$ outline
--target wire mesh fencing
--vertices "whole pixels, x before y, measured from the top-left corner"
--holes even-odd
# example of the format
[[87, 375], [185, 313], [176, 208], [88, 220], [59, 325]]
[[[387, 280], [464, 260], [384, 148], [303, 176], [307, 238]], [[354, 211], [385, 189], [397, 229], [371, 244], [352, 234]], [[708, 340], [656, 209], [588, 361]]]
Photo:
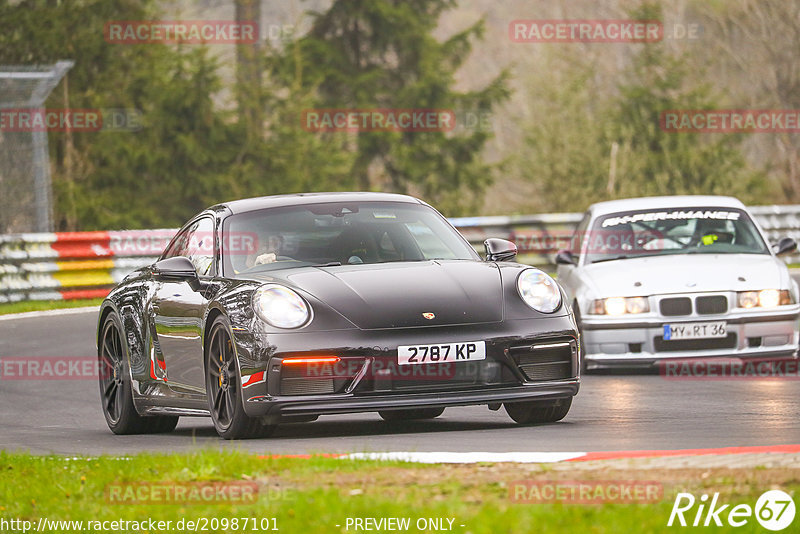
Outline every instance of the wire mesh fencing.
[[43, 111], [47, 97], [74, 63], [70, 61], [60, 61], [53, 65], [45, 66], [0, 66], [0, 234], [26, 232], [48, 232], [53, 230], [52, 215], [52, 194], [47, 134], [47, 129], [31, 123], [14, 123], [24, 109], [29, 117], [31, 112]]

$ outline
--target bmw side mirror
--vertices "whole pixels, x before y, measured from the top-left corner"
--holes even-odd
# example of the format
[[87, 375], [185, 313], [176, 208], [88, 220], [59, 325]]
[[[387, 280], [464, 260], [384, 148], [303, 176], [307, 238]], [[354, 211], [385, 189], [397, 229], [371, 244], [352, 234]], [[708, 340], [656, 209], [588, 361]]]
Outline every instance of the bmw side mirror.
[[565, 249], [557, 252], [555, 259], [555, 263], [559, 265], [576, 265], [577, 263], [575, 258], [571, 251]]
[[162, 278], [184, 280], [190, 281], [198, 279], [198, 276], [194, 266], [188, 258], [183, 256], [178, 256], [157, 261], [153, 266], [155, 274]]
[[484, 241], [486, 256], [486, 261], [509, 261], [514, 259], [517, 254], [517, 246], [512, 242], [507, 240], [496, 238], [491, 238]]
[[779, 255], [786, 254], [797, 250], [797, 242], [793, 238], [789, 237], [784, 237], [779, 240], [777, 245], [776, 254]]

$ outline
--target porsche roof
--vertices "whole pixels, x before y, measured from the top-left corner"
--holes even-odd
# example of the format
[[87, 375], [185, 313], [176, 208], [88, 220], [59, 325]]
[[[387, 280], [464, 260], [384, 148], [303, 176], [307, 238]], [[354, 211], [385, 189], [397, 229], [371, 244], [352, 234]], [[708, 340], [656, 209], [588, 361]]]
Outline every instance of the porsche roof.
[[332, 202], [398, 202], [424, 204], [419, 199], [406, 195], [387, 193], [361, 192], [333, 192], [331, 193], [304, 193], [268, 196], [236, 200], [219, 204], [209, 209], [226, 207], [233, 213], [242, 213], [267, 208], [309, 204], [316, 204]]
[[589, 208], [593, 215], [598, 216], [619, 212], [639, 210], [674, 208], [716, 207], [746, 209], [741, 201], [733, 197], [723, 196], [687, 195], [683, 196], [667, 196], [632, 198], [608, 201], [592, 204]]

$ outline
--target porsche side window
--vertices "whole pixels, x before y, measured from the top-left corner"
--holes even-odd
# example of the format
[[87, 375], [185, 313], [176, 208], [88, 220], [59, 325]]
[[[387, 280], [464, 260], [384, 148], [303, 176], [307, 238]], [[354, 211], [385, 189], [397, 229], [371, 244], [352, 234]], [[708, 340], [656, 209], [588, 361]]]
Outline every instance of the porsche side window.
[[211, 268], [213, 264], [214, 252], [214, 224], [212, 219], [208, 217], [203, 217], [196, 222], [191, 230], [187, 233], [185, 243], [185, 249], [183, 255], [189, 258], [199, 276], [206, 276], [212, 274]]
[[174, 239], [164, 255], [164, 259], [173, 257], [182, 256], [189, 258], [200, 276], [210, 275], [213, 262], [214, 252], [213, 236], [214, 232], [214, 224], [212, 219], [205, 217], [193, 223], [185, 229]]
[[185, 248], [186, 237], [189, 232], [194, 228], [194, 224], [191, 227], [186, 229], [180, 233], [173, 239], [163, 255], [163, 259], [165, 259], [183, 255]]

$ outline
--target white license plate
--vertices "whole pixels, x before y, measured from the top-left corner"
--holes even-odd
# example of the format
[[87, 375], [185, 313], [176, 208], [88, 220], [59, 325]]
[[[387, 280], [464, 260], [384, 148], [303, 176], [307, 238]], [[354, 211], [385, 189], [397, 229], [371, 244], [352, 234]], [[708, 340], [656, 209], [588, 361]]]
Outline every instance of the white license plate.
[[725, 338], [727, 335], [726, 322], [722, 321], [716, 322], [687, 323], [669, 324], [663, 325], [663, 339], [667, 341], [673, 340], [696, 339]]
[[398, 346], [398, 365], [410, 365], [484, 360], [486, 356], [484, 341], [476, 341], [472, 342], [465, 342], [427, 345]]

